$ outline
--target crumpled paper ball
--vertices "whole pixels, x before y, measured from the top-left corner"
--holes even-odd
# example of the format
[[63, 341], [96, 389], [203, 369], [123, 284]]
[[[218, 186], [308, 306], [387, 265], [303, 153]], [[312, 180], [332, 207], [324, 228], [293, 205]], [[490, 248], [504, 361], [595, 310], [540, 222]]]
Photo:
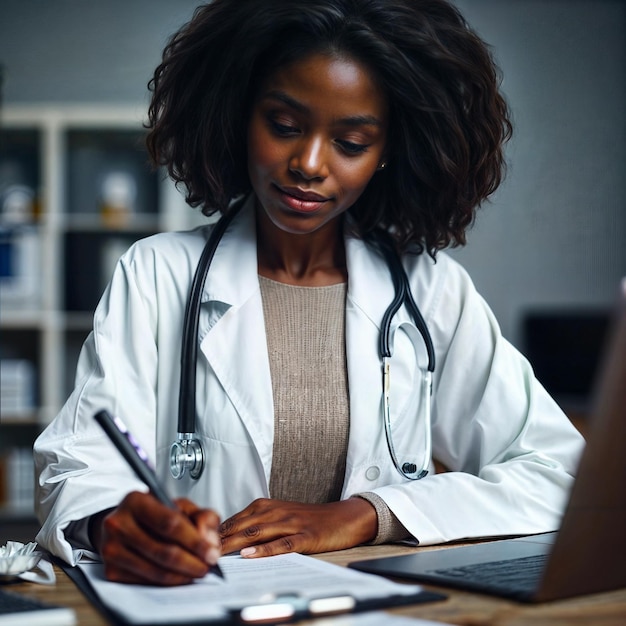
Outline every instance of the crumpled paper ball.
[[34, 541], [26, 544], [14, 541], [9, 541], [6, 546], [0, 547], [0, 575], [9, 576], [14, 576], [34, 568], [40, 561], [42, 554], [37, 549], [37, 545]]
[[[52, 564], [42, 559], [42, 553], [37, 550], [37, 545], [34, 541], [27, 544], [10, 540], [6, 545], [0, 548], [0, 581], [8, 579], [17, 578], [27, 581], [45, 584], [54, 584], [55, 580], [55, 575], [53, 569]], [[34, 571], [36, 569], [40, 571]]]

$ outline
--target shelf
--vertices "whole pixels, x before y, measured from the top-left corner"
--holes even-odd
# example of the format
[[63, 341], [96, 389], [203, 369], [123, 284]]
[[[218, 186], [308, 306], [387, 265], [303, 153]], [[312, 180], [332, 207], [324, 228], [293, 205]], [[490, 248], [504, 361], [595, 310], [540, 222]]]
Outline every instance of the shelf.
[[35, 515], [33, 506], [21, 506], [17, 507], [10, 505], [0, 505], [0, 521], [5, 522], [16, 522], [21, 521], [30, 522], [35, 519]]
[[[84, 342], [92, 328], [93, 312], [120, 255], [136, 240], [166, 230], [183, 230], [205, 222], [205, 218], [187, 206], [183, 196], [162, 171], [151, 168], [145, 146], [145, 108], [138, 106], [22, 105], [0, 109], [0, 360], [5, 374], [0, 409], [0, 484], [0, 517], [30, 515], [30, 505], [18, 509], [6, 504], [9, 493], [23, 492], [23, 484], [15, 487], [16, 467], [32, 458], [32, 444], [37, 435], [53, 419], [73, 389], [77, 361]], [[29, 486], [33, 479], [27, 475], [24, 484]], [[23, 493], [14, 499], [24, 503]]]
[[38, 414], [34, 411], [30, 411], [27, 413], [22, 415], [9, 412], [3, 412], [0, 418], [0, 425], [8, 427], [17, 427], [30, 428], [39, 427], [41, 423]]
[[3, 308], [0, 315], [0, 329], [7, 330], [34, 330], [39, 329], [47, 324], [47, 316], [42, 310], [24, 310]]
[[146, 110], [142, 105], [130, 106], [109, 104], [101, 106], [91, 105], [52, 104], [44, 103], [40, 104], [25, 104], [14, 107], [6, 107], [0, 111], [0, 120], [6, 128], [40, 128], [45, 130], [51, 128], [77, 128], [92, 127], [117, 129], [122, 128], [136, 129], [141, 128], [146, 118]]
[[56, 311], [22, 311], [4, 310], [0, 319], [0, 330], [5, 331], [35, 331], [44, 329], [52, 329], [58, 332], [69, 331], [73, 331], [91, 329], [93, 321], [93, 311], [76, 312]]
[[159, 215], [153, 214], [134, 214], [114, 216], [107, 218], [98, 214], [88, 213], [77, 213], [73, 214], [64, 214], [60, 216], [65, 231], [70, 233], [74, 231], [88, 233], [92, 232], [101, 233], [108, 233], [112, 235], [123, 233], [127, 233], [158, 232], [162, 226]]
[[[151, 168], [145, 146], [145, 108], [140, 106], [42, 105], [4, 107], [0, 114], [0, 328], [2, 335], [0, 358], [32, 363], [35, 373], [35, 406], [26, 421], [45, 426], [60, 409], [72, 387], [77, 359], [84, 340], [92, 328], [93, 312], [119, 257], [135, 240], [166, 230], [184, 229], [194, 222], [194, 213], [162, 171]], [[4, 412], [2, 423], [21, 429], [23, 419]], [[18, 394], [15, 406], [22, 406]], [[23, 259], [31, 264], [24, 270]]]
[[[11, 469], [32, 458], [32, 441], [58, 412], [73, 388], [78, 355], [93, 323], [93, 311], [121, 254], [136, 240], [165, 230], [179, 230], [195, 226], [204, 219], [186, 205], [183, 197], [162, 171], [151, 168], [145, 146], [145, 107], [137, 106], [42, 105], [5, 106], [0, 112], [0, 356], [5, 373], [0, 414], [0, 471], [0, 503], [7, 501], [8, 486], [23, 493], [23, 484], [15, 487], [16, 470]], [[16, 510], [10, 506], [0, 509], [0, 516], [30, 514], [29, 507]], [[23, 494], [15, 499], [24, 503]], [[33, 481], [26, 475], [26, 485]]]

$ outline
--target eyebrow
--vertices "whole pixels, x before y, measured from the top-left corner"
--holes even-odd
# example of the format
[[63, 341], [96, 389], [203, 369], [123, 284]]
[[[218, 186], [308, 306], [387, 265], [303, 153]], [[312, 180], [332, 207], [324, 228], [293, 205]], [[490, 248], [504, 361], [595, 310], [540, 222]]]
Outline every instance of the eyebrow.
[[[310, 113], [309, 108], [305, 105], [284, 92], [279, 90], [273, 90], [264, 94], [262, 99], [271, 99], [279, 101], [299, 112], [304, 113]], [[369, 125], [379, 127], [383, 126], [382, 121], [373, 115], [358, 115], [350, 116], [337, 120], [338, 123], [351, 126]]]

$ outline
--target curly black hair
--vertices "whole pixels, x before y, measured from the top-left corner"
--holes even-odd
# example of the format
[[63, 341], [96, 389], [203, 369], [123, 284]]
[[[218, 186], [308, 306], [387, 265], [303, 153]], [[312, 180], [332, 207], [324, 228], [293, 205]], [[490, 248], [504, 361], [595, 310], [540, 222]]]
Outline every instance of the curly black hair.
[[185, 185], [188, 204], [201, 207], [206, 215], [227, 210], [232, 199], [251, 190], [246, 161], [248, 117], [260, 83], [280, 67], [316, 52], [335, 53], [354, 58], [370, 69], [385, 92], [389, 107], [389, 126], [385, 170], [376, 174], [350, 211], [361, 236], [381, 227], [392, 233], [400, 250], [415, 245], [433, 255], [442, 248], [465, 244], [465, 232], [473, 222], [477, 209], [500, 184], [505, 170], [503, 147], [512, 131], [508, 107], [499, 89], [500, 77], [489, 48], [469, 26], [456, 7], [445, 0], [216, 0], [196, 9], [192, 19], [171, 38], [148, 86], [153, 93], [149, 111], [147, 146], [154, 164], [166, 166], [172, 179]]

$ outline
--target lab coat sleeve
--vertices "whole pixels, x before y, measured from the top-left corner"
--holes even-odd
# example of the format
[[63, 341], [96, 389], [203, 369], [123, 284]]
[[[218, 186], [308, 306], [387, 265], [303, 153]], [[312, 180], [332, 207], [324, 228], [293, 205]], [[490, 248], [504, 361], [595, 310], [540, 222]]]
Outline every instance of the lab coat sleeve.
[[128, 263], [121, 259], [95, 313], [93, 331], [86, 340], [79, 358], [75, 389], [59, 414], [34, 443], [34, 455], [37, 479], [36, 490], [36, 511], [42, 527], [36, 539], [40, 545], [69, 563], [75, 564], [84, 552], [70, 545], [63, 531], [72, 522], [116, 505], [132, 490], [146, 491], [92, 417], [97, 411], [104, 408], [121, 417], [154, 460], [154, 430], [156, 369], [155, 318], [145, 300], [151, 286], [142, 285], [143, 293]]
[[[558, 528], [583, 445], [582, 437], [536, 379], [529, 363], [502, 335], [491, 311], [476, 291], [467, 274], [451, 259], [442, 256], [434, 270], [437, 277], [425, 317], [433, 339], [437, 360], [433, 394], [433, 456], [448, 468], [449, 472], [430, 475], [422, 480], [379, 487], [375, 492], [384, 500], [400, 521], [421, 544], [434, 544], [471, 537], [526, 534], [550, 531]], [[425, 290], [424, 285], [415, 284], [413, 288]]]

